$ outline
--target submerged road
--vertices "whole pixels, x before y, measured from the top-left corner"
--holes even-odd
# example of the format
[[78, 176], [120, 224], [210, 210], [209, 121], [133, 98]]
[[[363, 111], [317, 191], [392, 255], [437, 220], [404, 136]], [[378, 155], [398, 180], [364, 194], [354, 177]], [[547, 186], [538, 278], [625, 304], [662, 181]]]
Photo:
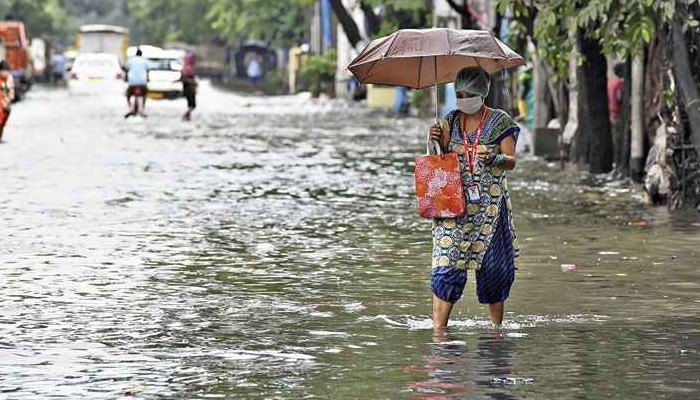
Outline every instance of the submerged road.
[[268, 97], [242, 96], [202, 85], [193, 122], [180, 121], [185, 101], [148, 101], [148, 118], [124, 120], [124, 98], [101, 92], [72, 97], [66, 90], [36, 87], [14, 108], [0, 152], [0, 399], [209, 398], [324, 398], [401, 399], [408, 398], [501, 399], [696, 398], [700, 389], [700, 269], [700, 221], [697, 216], [646, 207], [633, 187], [603, 181], [523, 157], [511, 180], [522, 257], [502, 331], [492, 331], [484, 308], [476, 302], [472, 275], [465, 297], [457, 304], [448, 339], [434, 342], [431, 336], [429, 279], [430, 223], [416, 217], [412, 177], [413, 158], [423, 150], [422, 137], [430, 121], [416, 118], [396, 120], [343, 100], [315, 101], [299, 96]]

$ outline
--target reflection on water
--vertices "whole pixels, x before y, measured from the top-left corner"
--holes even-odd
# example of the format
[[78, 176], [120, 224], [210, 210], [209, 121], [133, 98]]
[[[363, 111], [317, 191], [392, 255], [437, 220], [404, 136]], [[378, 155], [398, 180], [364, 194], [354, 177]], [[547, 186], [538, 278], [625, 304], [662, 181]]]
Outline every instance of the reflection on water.
[[516, 377], [512, 375], [512, 361], [515, 342], [497, 330], [467, 337], [463, 341], [449, 335], [438, 339], [429, 345], [429, 354], [424, 359], [425, 365], [420, 367], [406, 367], [403, 372], [416, 375], [425, 375], [426, 380], [411, 381], [407, 384], [418, 398], [437, 399], [477, 398], [510, 399], [518, 398], [509, 389], [514, 386], [534, 383], [532, 378]]
[[0, 234], [0, 398], [117, 398], [128, 394], [145, 398], [448, 398], [452, 399], [579, 398], [695, 398], [700, 388], [700, 314], [698, 258], [700, 221], [694, 213], [673, 213], [645, 207], [632, 187], [549, 166], [541, 161], [522, 159], [510, 182], [523, 253], [502, 331], [492, 331], [484, 307], [476, 303], [471, 276], [465, 297], [457, 304], [446, 338], [431, 338], [429, 277], [430, 223], [416, 218], [412, 180], [412, 159], [423, 150], [421, 139], [429, 120], [393, 120], [357, 106], [292, 97], [242, 97], [203, 86], [194, 122], [180, 122], [183, 101], [150, 102], [148, 119], [122, 120], [123, 98], [69, 96], [63, 91], [38, 88], [15, 108], [0, 149]]

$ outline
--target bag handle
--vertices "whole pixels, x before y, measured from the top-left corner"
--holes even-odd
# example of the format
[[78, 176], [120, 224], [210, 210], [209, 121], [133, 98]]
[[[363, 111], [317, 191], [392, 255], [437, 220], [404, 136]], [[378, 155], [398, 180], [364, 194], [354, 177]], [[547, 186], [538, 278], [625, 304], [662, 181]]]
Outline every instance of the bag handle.
[[[436, 140], [432, 140], [428, 139], [427, 142], [427, 154], [430, 155], [435, 155], [433, 154], [441, 155], [444, 153], [440, 142]], [[448, 121], [443, 119], [439, 119], [438, 123], [442, 132], [450, 132], [449, 125]]]
[[435, 140], [429, 140], [427, 143], [427, 154], [430, 155], [441, 155], [443, 154], [441, 146], [439, 142]]

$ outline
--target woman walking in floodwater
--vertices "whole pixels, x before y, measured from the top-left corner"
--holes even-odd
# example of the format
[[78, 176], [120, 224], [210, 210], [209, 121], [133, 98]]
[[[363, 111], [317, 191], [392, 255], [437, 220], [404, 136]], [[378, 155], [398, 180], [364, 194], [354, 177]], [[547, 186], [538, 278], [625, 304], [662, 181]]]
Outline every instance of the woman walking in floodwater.
[[3, 132], [11, 111], [11, 103], [14, 97], [14, 89], [13, 78], [9, 70], [9, 66], [6, 60], [2, 60], [0, 63], [0, 141], [2, 140]]
[[505, 111], [486, 107], [483, 102], [489, 92], [490, 78], [486, 72], [476, 67], [462, 69], [457, 75], [454, 86], [457, 99], [457, 109], [446, 115], [446, 130], [435, 124], [430, 129], [428, 138], [439, 141], [444, 151], [458, 153], [467, 207], [466, 213], [458, 218], [434, 219], [431, 287], [433, 294], [433, 323], [436, 330], [446, 328], [454, 304], [462, 296], [467, 280], [467, 269], [475, 272], [478, 302], [488, 305], [492, 323], [498, 327], [503, 321], [504, 305], [515, 277], [515, 261], [519, 251], [514, 228], [511, 203], [508, 191], [506, 171], [515, 168], [515, 146], [520, 129]]

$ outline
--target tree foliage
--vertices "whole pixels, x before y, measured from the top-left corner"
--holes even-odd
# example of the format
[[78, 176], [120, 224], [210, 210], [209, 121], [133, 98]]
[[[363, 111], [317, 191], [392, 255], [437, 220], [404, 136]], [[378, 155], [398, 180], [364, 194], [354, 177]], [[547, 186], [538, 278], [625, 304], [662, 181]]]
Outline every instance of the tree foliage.
[[128, 6], [137, 31], [141, 34], [141, 40], [145, 43], [160, 45], [169, 42], [178, 41], [190, 43], [196, 43], [209, 40], [217, 35], [208, 16], [215, 1], [211, 0], [132, 0]]
[[[678, 8], [686, 8], [693, 4], [700, 4], [700, 0], [594, 0], [582, 1], [560, 0], [542, 0], [533, 2], [529, 0], [496, 0], [495, 4], [498, 12], [504, 14], [511, 9], [517, 23], [526, 27], [517, 31], [530, 35], [537, 45], [538, 54], [546, 60], [560, 77], [566, 76], [572, 44], [569, 38], [581, 28], [588, 37], [600, 41], [603, 53], [618, 59], [622, 59], [639, 54], [654, 38], [658, 22], [670, 22], [674, 17]], [[699, 21], [689, 17], [685, 22], [685, 27], [696, 27]], [[535, 24], [525, 24], [533, 19]]]
[[29, 35], [36, 37], [39, 36], [54, 36], [64, 34], [67, 18], [62, 2], [58, 0], [0, 0], [0, 13], [4, 19], [11, 19], [20, 20], [24, 22]]
[[432, 1], [418, 0], [406, 0], [390, 2], [375, 0], [366, 0], [362, 2], [372, 6], [379, 11], [380, 25], [380, 29], [376, 36], [384, 36], [393, 33], [398, 29], [415, 28], [424, 28], [432, 25]]
[[330, 50], [323, 54], [319, 55], [310, 55], [305, 62], [301, 70], [301, 74], [311, 92], [316, 95], [326, 86], [329, 86], [333, 84], [335, 77], [337, 56], [335, 50]]
[[[399, 29], [408, 28], [423, 28], [431, 25], [432, 0], [406, 0], [391, 2], [387, 2], [380, 0], [363, 0], [358, 3], [366, 17], [367, 25], [367, 33], [370, 39], [388, 35]], [[341, 0], [329, 0], [338, 20], [352, 46], [355, 47], [363, 40], [353, 18], [343, 5]]]
[[304, 36], [305, 28], [303, 11], [306, 6], [314, 3], [310, 0], [279, 0], [275, 1], [263, 0], [210, 0], [211, 6], [206, 16], [207, 20], [211, 22], [211, 27], [231, 43], [244, 39], [260, 40], [280, 46], [289, 46], [295, 44]]

